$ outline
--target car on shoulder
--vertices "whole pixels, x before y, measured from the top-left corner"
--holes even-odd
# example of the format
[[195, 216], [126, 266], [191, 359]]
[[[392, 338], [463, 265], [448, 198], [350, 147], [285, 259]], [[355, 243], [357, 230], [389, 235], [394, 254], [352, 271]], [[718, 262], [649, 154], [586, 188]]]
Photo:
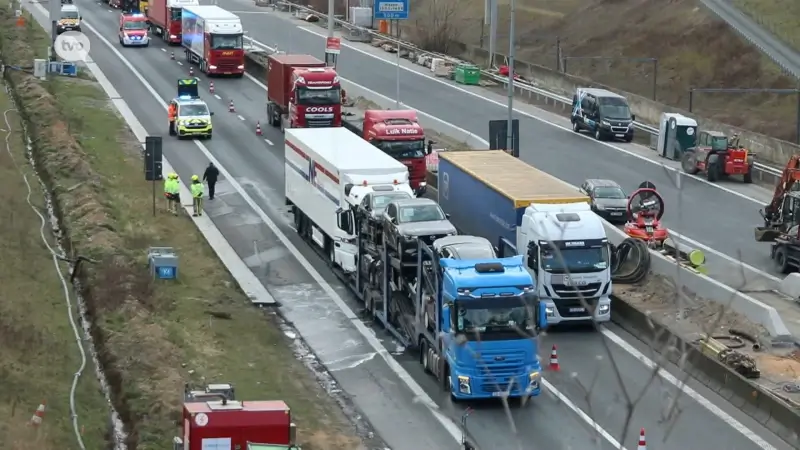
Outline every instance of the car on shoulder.
[[627, 212], [628, 200], [628, 196], [624, 191], [619, 184], [612, 180], [600, 179], [588, 179], [582, 183], [579, 190], [590, 198], [590, 204], [592, 211], [604, 219], [615, 224], [623, 224], [627, 222], [628, 218]]
[[172, 100], [175, 105], [177, 110], [176, 121], [176, 132], [179, 139], [190, 137], [197, 137], [211, 139], [213, 127], [211, 117], [214, 112], [210, 112], [206, 103], [198, 98], [187, 98], [179, 97]]
[[119, 42], [123, 47], [134, 46], [149, 47], [150, 39], [148, 34], [149, 26], [147, 22], [147, 17], [143, 14], [136, 13], [132, 14], [122, 13], [120, 17], [118, 34]]

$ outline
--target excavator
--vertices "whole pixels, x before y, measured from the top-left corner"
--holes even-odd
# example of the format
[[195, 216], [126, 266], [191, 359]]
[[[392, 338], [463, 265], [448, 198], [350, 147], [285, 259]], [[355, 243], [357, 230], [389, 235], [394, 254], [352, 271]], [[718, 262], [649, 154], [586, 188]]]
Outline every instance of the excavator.
[[790, 159], [783, 171], [780, 179], [776, 186], [771, 202], [759, 211], [764, 221], [764, 225], [755, 228], [755, 240], [759, 242], [772, 242], [771, 257], [777, 264], [780, 272], [785, 273], [800, 269], [800, 182], [800, 155], [794, 155]]

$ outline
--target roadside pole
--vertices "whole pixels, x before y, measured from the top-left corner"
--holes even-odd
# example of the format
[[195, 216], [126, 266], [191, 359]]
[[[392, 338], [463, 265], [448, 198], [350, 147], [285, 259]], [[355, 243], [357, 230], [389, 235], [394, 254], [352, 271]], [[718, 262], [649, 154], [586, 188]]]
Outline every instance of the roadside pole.
[[514, 78], [515, 66], [514, 62], [515, 54], [515, 6], [516, 0], [510, 0], [509, 52], [508, 63], [508, 103], [507, 144], [507, 150], [511, 150], [517, 157], [519, 153], [519, 149], [515, 149], [513, 146], [514, 141], [513, 136], [513, 107], [514, 85]]
[[57, 22], [59, 18], [60, 14], [61, 2], [59, 1], [50, 0], [48, 9], [49, 15], [49, 19], [51, 23], [51, 44], [48, 50], [49, 55], [49, 61], [56, 61], [57, 57], [55, 50], [55, 43], [57, 36]]
[[401, 36], [400, 29], [400, 22], [409, 18], [409, 0], [374, 0], [373, 19], [381, 21], [394, 21], [398, 41], [396, 51], [396, 109], [401, 109], [400, 94], [401, 53], [401, 46], [399, 40]]
[[[328, 20], [327, 25], [328, 37], [327, 41], [330, 42], [334, 37], [334, 15], [335, 11], [334, 0], [328, 0]], [[334, 53], [328, 50], [328, 46], [326, 44], [325, 61], [327, 67], [336, 67], [337, 54]]]

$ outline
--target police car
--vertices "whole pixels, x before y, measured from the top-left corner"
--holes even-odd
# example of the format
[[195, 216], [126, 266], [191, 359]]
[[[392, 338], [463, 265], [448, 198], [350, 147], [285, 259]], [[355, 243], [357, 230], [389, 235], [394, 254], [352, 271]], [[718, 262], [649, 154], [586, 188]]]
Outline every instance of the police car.
[[211, 139], [213, 127], [211, 117], [214, 113], [209, 111], [207, 104], [199, 98], [198, 91], [198, 78], [178, 79], [178, 96], [170, 102], [176, 106], [177, 111], [175, 127], [178, 138], [190, 137], [194, 136]]
[[71, 4], [62, 4], [60, 11], [60, 17], [56, 24], [56, 31], [58, 35], [67, 31], [81, 31], [81, 22], [82, 18], [79, 11], [78, 7], [70, 3]]
[[120, 19], [118, 35], [120, 44], [124, 47], [131, 46], [140, 46], [145, 47], [149, 46], [148, 23], [145, 15], [137, 13], [127, 14], [124, 13], [120, 15]]

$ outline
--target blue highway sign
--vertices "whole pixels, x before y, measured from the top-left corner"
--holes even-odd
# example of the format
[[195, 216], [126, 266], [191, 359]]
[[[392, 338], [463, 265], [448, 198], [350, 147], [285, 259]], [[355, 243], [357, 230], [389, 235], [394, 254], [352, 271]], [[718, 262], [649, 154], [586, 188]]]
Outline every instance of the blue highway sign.
[[374, 0], [374, 18], [380, 20], [404, 20], [409, 18], [409, 0]]

